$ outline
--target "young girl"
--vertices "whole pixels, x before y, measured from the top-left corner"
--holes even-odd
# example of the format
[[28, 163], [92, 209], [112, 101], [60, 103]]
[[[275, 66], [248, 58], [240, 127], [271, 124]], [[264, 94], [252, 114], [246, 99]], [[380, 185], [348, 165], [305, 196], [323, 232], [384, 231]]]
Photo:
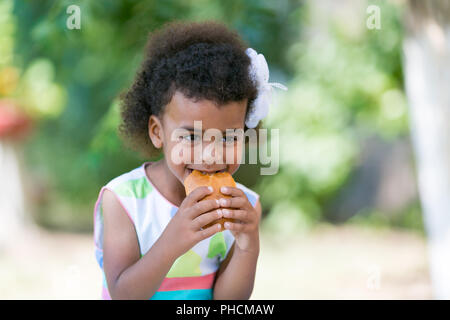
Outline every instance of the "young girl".
[[[259, 195], [237, 182], [237, 188], [223, 187], [221, 192], [232, 197], [218, 200], [201, 200], [212, 191], [207, 187], [199, 187], [186, 197], [183, 181], [194, 169], [209, 173], [227, 171], [232, 174], [237, 171], [240, 162], [212, 161], [205, 154], [200, 162], [179, 163], [173, 159], [173, 149], [179, 143], [188, 148], [200, 143], [206, 146], [209, 142], [202, 141], [202, 133], [194, 131], [194, 121], [201, 121], [203, 131], [214, 128], [224, 132], [228, 129], [244, 129], [255, 127], [261, 117], [257, 102], [264, 87], [255, 64], [262, 56], [246, 46], [236, 33], [216, 22], [191, 23], [176, 22], [166, 25], [149, 38], [144, 61], [131, 88], [122, 98], [122, 121], [120, 131], [133, 147], [145, 154], [154, 156], [159, 149], [164, 156], [157, 162], [146, 162], [137, 168], [115, 178], [101, 189], [94, 210], [94, 233], [97, 260], [103, 273], [103, 299], [248, 299], [252, 293], [259, 250], [259, 224], [261, 213]], [[235, 219], [233, 223], [226, 222], [222, 231], [219, 223], [203, 229], [205, 225], [222, 217]], [[237, 140], [224, 137], [223, 149], [238, 148]], [[173, 139], [172, 133], [181, 128], [188, 132], [180, 139]]]

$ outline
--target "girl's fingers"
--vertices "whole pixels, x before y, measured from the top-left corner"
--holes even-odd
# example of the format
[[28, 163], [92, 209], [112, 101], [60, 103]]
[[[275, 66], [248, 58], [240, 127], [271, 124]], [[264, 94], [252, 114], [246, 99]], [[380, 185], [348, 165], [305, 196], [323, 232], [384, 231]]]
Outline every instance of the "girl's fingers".
[[234, 197], [230, 198], [223, 198], [219, 199], [219, 203], [221, 207], [230, 208], [237, 208], [237, 209], [246, 207], [248, 203], [248, 201], [247, 197]]
[[240, 189], [235, 187], [221, 187], [220, 192], [226, 195], [228, 195], [234, 197], [245, 197], [245, 193]]
[[222, 231], [222, 228], [220, 223], [216, 223], [218, 224], [214, 224], [214, 225], [196, 232], [196, 237], [197, 241], [200, 241], [210, 237], [216, 233]]
[[222, 209], [218, 209], [200, 215], [193, 220], [193, 227], [195, 231], [199, 230], [204, 226], [222, 217]]
[[182, 204], [187, 207], [190, 207], [205, 197], [213, 192], [213, 188], [205, 186], [200, 186], [202, 187], [198, 187], [191, 192], [185, 199]]
[[225, 229], [237, 232], [245, 232], [245, 230], [247, 226], [247, 224], [235, 222], [228, 222], [228, 221], [224, 223], [224, 227]]
[[247, 197], [244, 192], [240, 189], [235, 187], [221, 187], [220, 192], [226, 195], [228, 195], [232, 197], [230, 198], [223, 198], [219, 200], [220, 202], [221, 207], [239, 208], [243, 208], [249, 203]]
[[223, 217], [228, 218], [236, 219], [245, 223], [252, 222], [253, 220], [251, 214], [246, 210], [238, 210], [226, 209], [222, 209], [222, 211]]
[[189, 218], [194, 219], [203, 214], [207, 212], [211, 211], [220, 207], [218, 203], [215, 199], [209, 199], [207, 200], [203, 200], [198, 202], [192, 206], [189, 210], [189, 215], [188, 213]]

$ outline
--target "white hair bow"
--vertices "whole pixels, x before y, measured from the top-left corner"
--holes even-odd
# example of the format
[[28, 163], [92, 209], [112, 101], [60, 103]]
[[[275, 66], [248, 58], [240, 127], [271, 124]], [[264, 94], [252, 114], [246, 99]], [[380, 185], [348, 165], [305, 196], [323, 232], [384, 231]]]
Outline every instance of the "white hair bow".
[[251, 64], [249, 70], [250, 76], [257, 86], [257, 96], [253, 103], [252, 108], [247, 115], [245, 123], [248, 128], [252, 128], [256, 127], [260, 120], [264, 119], [268, 114], [270, 105], [272, 102], [272, 94], [273, 86], [283, 90], [288, 90], [287, 87], [279, 83], [274, 83], [268, 82], [269, 78], [269, 70], [264, 55], [257, 53], [253, 48], [247, 48], [246, 53], [251, 58]]

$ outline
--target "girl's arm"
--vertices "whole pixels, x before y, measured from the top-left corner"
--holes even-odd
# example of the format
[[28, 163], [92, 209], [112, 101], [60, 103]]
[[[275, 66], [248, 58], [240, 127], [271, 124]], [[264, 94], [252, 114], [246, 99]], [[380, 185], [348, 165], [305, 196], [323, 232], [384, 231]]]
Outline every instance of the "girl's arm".
[[154, 295], [177, 258], [194, 246], [198, 242], [210, 237], [221, 230], [217, 224], [200, 231], [200, 227], [212, 222], [221, 217], [221, 213], [215, 209], [219, 207], [215, 200], [198, 201], [213, 192], [206, 187], [199, 187], [183, 200], [176, 215], [171, 220], [161, 235], [148, 252], [141, 259], [139, 246], [134, 225], [116, 197], [111, 191], [105, 189], [103, 197], [104, 231], [103, 247], [104, 269], [110, 295], [112, 299], [148, 299]]
[[149, 251], [140, 260], [140, 252], [137, 238], [134, 226], [124, 209], [111, 191], [105, 189], [103, 197], [104, 229], [103, 249], [104, 251], [104, 270], [108, 286], [108, 290], [112, 299], [149, 299], [156, 291], [159, 287], [174, 261], [176, 257], [172, 256], [165, 246], [161, 237], [155, 243]]
[[[249, 299], [253, 290], [257, 261], [259, 254], [259, 236], [258, 232], [255, 232], [249, 241], [255, 244], [251, 250], [242, 250], [234, 244], [230, 250], [225, 260], [224, 260], [219, 268], [214, 287], [214, 299], [220, 300], [224, 299], [237, 300], [244, 300]], [[261, 216], [261, 206], [259, 200], [255, 207], [258, 216]]]

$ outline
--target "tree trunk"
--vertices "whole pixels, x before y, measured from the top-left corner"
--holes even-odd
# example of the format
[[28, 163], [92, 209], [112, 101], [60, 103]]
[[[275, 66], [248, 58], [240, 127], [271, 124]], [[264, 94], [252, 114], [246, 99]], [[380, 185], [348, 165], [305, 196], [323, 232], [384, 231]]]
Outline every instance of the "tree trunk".
[[0, 250], [9, 249], [23, 235], [28, 224], [25, 213], [26, 207], [26, 201], [21, 174], [21, 164], [18, 147], [13, 141], [0, 139], [0, 228]]
[[409, 102], [411, 131], [416, 157], [420, 197], [422, 204], [425, 226], [428, 238], [428, 246], [430, 262], [430, 271], [434, 297], [438, 299], [450, 299], [450, 1], [446, 0], [409, 0], [405, 20], [406, 33], [403, 44], [404, 52], [404, 66], [406, 90]]

